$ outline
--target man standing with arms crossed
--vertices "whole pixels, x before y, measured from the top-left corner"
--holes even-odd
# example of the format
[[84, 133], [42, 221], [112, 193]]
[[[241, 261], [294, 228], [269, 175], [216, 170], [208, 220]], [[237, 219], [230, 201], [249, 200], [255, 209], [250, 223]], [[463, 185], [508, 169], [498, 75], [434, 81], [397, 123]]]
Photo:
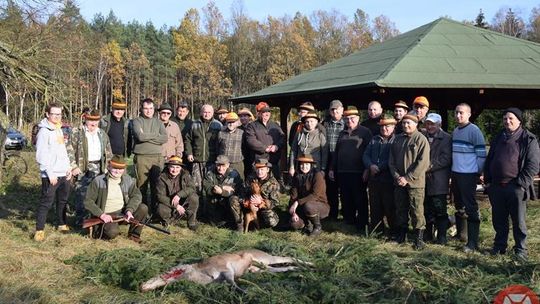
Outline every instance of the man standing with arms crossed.
[[455, 185], [456, 195], [456, 201], [462, 203], [462, 206], [456, 206], [456, 225], [463, 227], [466, 222], [467, 232], [467, 243], [463, 249], [465, 253], [469, 253], [478, 250], [480, 221], [480, 214], [478, 208], [478, 204], [475, 197], [477, 180], [482, 171], [486, 157], [486, 149], [484, 136], [479, 128], [474, 124], [469, 121], [471, 114], [471, 109], [469, 105], [465, 103], [460, 103], [455, 110], [455, 117], [458, 125], [454, 130], [452, 134], [452, 181]]
[[135, 144], [133, 151], [135, 155], [134, 160], [137, 185], [141, 192], [144, 204], [150, 205], [151, 201], [147, 197], [148, 186], [150, 183], [152, 194], [155, 194], [151, 181], [156, 180], [163, 166], [164, 162], [162, 155], [162, 145], [168, 141], [166, 130], [162, 122], [156, 117], [154, 117], [155, 107], [153, 100], [149, 98], [145, 98], [142, 103], [142, 115], [133, 120], [133, 131]]

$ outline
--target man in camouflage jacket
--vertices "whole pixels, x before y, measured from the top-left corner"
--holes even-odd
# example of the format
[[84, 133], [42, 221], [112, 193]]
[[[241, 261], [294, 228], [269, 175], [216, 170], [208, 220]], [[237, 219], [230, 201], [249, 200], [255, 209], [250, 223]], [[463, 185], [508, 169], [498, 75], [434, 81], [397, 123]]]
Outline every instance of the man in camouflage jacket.
[[242, 216], [240, 208], [239, 199], [242, 195], [243, 191], [243, 182], [238, 171], [230, 167], [230, 161], [228, 157], [224, 155], [219, 155], [216, 160], [214, 169], [208, 172], [205, 177], [203, 184], [203, 190], [205, 194], [205, 201], [204, 205], [206, 209], [204, 212], [207, 220], [219, 226], [225, 224], [229, 218], [228, 214], [231, 215], [238, 230], [242, 232]]
[[98, 111], [95, 110], [85, 116], [85, 120], [84, 125], [79, 128], [75, 128], [71, 137], [71, 148], [68, 147], [68, 154], [71, 154], [72, 165], [71, 163], [73, 177], [76, 176], [76, 182], [75, 187], [76, 193], [75, 197], [76, 225], [82, 224], [82, 220], [85, 215], [85, 209], [83, 204], [88, 186], [95, 176], [106, 173], [107, 163], [111, 160], [113, 155], [108, 135], [104, 131], [98, 127], [100, 116]]

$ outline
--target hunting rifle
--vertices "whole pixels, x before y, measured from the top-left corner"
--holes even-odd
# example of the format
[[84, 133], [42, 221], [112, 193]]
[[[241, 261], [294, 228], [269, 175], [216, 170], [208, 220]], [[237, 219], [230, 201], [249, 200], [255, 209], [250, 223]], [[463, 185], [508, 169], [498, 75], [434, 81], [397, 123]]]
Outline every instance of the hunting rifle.
[[[130, 224], [133, 224], [137, 226], [146, 226], [150, 228], [161, 232], [170, 235], [170, 231], [166, 230], [155, 225], [143, 222], [133, 219], [128, 221], [128, 220], [123, 217], [113, 217], [113, 222], [124, 222], [124, 221]], [[94, 217], [93, 218], [85, 219], [83, 222], [82, 228], [84, 229], [100, 224], [104, 224], [104, 223], [100, 218]]]

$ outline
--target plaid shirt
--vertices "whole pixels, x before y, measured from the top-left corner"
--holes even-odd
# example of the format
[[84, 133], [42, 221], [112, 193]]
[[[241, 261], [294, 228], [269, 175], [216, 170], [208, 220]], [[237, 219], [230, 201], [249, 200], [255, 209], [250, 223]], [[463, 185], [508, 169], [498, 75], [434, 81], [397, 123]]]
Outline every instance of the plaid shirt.
[[336, 121], [332, 120], [332, 118], [327, 118], [323, 123], [324, 128], [325, 126], [326, 132], [326, 138], [330, 153], [334, 153], [335, 151], [336, 145], [339, 135], [340, 132], [344, 129], [345, 125], [343, 119]]
[[231, 163], [238, 163], [243, 161], [244, 157], [242, 153], [242, 147], [243, 137], [244, 131], [237, 128], [232, 132], [225, 128], [219, 132], [218, 139], [218, 155], [226, 155], [229, 159]]

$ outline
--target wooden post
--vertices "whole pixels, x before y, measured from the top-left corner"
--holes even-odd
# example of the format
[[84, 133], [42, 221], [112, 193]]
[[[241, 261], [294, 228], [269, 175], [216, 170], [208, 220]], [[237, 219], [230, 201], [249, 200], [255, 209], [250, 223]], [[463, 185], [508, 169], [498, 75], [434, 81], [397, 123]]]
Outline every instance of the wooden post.
[[288, 120], [287, 122], [288, 115], [292, 107], [289, 105], [285, 104], [280, 106], [280, 125], [285, 135], [285, 144], [283, 150], [281, 154], [281, 162], [280, 160], [281, 166], [280, 165], [282, 173], [287, 167], [288, 144], [288, 125], [287, 127]]

